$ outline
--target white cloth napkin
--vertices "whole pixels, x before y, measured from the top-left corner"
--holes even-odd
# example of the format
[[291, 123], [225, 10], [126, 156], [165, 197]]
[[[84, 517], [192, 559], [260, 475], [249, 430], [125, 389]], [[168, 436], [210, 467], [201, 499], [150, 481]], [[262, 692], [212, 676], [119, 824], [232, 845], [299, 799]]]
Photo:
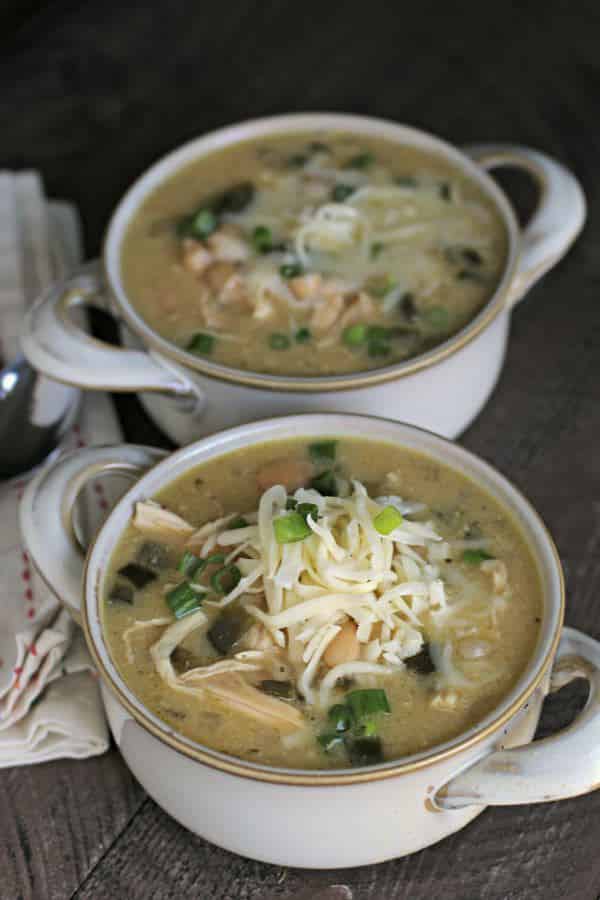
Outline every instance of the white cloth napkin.
[[[96, 675], [80, 630], [33, 569], [18, 527], [18, 505], [25, 481], [0, 482], [0, 767], [41, 762], [62, 757], [81, 758], [105, 752], [109, 739]], [[39, 177], [34, 173], [0, 173], [0, 349], [5, 362], [11, 361], [18, 351], [18, 335], [23, 313], [33, 298], [54, 279], [65, 276], [81, 259], [79, 222], [74, 209], [66, 204], [47, 203]], [[65, 450], [88, 444], [116, 443], [122, 438], [110, 399], [100, 393], [86, 396], [78, 422], [65, 442]], [[112, 502], [107, 489], [98, 481], [85, 495], [87, 531], [96, 529]]]

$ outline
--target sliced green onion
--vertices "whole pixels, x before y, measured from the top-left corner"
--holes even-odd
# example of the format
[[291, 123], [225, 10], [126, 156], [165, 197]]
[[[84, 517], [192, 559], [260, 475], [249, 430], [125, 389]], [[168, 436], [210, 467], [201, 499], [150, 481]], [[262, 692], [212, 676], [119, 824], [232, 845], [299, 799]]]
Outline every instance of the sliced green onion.
[[191, 578], [201, 569], [205, 567], [205, 561], [191, 552], [186, 551], [181, 559], [178, 568], [179, 572]]
[[258, 253], [265, 254], [270, 252], [273, 247], [273, 239], [271, 229], [265, 226], [258, 226], [253, 230], [252, 237], [252, 241], [255, 249]]
[[273, 520], [273, 524], [274, 532], [277, 543], [282, 544], [293, 543], [303, 540], [311, 534], [311, 530], [303, 516], [298, 511], [292, 511]]
[[208, 355], [212, 352], [215, 342], [215, 338], [211, 335], [203, 333], [197, 333], [192, 338], [187, 347], [188, 351], [196, 355]]
[[189, 582], [185, 581], [180, 583], [177, 587], [167, 593], [166, 598], [167, 603], [177, 619], [179, 619], [200, 608], [202, 601], [204, 595], [193, 589]]
[[345, 168], [350, 169], [367, 169], [374, 161], [374, 155], [370, 152], [366, 151], [359, 154], [352, 158], [345, 164]]
[[298, 503], [296, 499], [292, 497], [288, 497], [286, 501], [286, 509], [289, 510], [293, 510], [297, 508]]
[[449, 183], [444, 182], [439, 185], [439, 190], [440, 196], [445, 202], [450, 202], [451, 198], [451, 187]]
[[294, 278], [299, 276], [303, 273], [303, 269], [302, 265], [298, 262], [282, 264], [279, 269], [280, 274], [283, 278], [288, 279]]
[[440, 329], [447, 327], [449, 319], [449, 312], [443, 307], [433, 307], [426, 312], [427, 321], [434, 327]]
[[247, 527], [249, 523], [247, 521], [243, 516], [241, 516], [234, 519], [228, 523], [227, 528], [230, 529], [237, 529]]
[[391, 351], [390, 345], [386, 342], [373, 340], [375, 341], [369, 341], [368, 346], [368, 353], [369, 357], [380, 357], [389, 355]]
[[403, 518], [398, 509], [391, 505], [386, 507], [377, 514], [373, 520], [373, 524], [378, 532], [383, 535], [389, 534], [402, 524]]
[[484, 561], [495, 558], [493, 556], [483, 549], [468, 549], [463, 552], [462, 557], [463, 561], [472, 565], [477, 565]]
[[211, 576], [211, 585], [216, 593], [227, 594], [231, 592], [237, 585], [241, 579], [242, 575], [240, 570], [234, 563], [221, 568]]
[[375, 717], [364, 718], [359, 728], [359, 732], [361, 737], [375, 737], [378, 733], [378, 726]]
[[342, 339], [345, 344], [352, 347], [364, 344], [368, 338], [368, 326], [364, 324], [355, 324], [345, 328], [342, 334]]
[[204, 239], [211, 235], [217, 227], [218, 221], [213, 211], [209, 208], [203, 208], [192, 215], [189, 221], [189, 233], [198, 238]]
[[216, 553], [207, 557], [203, 560], [204, 564], [203, 568], [209, 565], [216, 564], [220, 564], [224, 563], [225, 559], [225, 555], [222, 553]]
[[368, 289], [371, 294], [380, 299], [384, 297], [398, 286], [398, 282], [386, 276], [387, 277], [371, 281]]
[[309, 515], [315, 520], [318, 516], [319, 512], [318, 505], [311, 503], [301, 503], [296, 506], [296, 511], [306, 520]]
[[387, 696], [385, 690], [381, 689], [363, 689], [350, 692], [346, 697], [346, 702], [351, 712], [355, 722], [360, 723], [378, 713], [390, 713], [391, 711]]
[[347, 199], [355, 192], [355, 188], [349, 185], [343, 184], [339, 184], [335, 185], [332, 191], [332, 198], [334, 202], [343, 203]]
[[305, 343], [311, 340], [312, 335], [310, 329], [307, 327], [301, 327], [296, 331], [295, 336], [295, 341], [298, 343]]
[[343, 732], [347, 731], [351, 728], [353, 721], [351, 710], [346, 704], [336, 704], [328, 711], [328, 720], [332, 725], [336, 732]]
[[326, 471], [313, 478], [308, 486], [324, 496], [337, 496], [338, 492], [337, 487], [337, 483], [334, 472], [331, 470], [326, 470]]
[[390, 329], [384, 326], [380, 325], [369, 325], [367, 334], [369, 340], [379, 341], [383, 341], [388, 339], [390, 335]]
[[371, 244], [370, 251], [370, 258], [373, 260], [377, 259], [383, 250], [385, 246], [383, 242], [378, 241]]
[[337, 747], [343, 744], [343, 737], [341, 734], [331, 733], [325, 733], [318, 736], [317, 739], [322, 748], [327, 752], [330, 752]]
[[284, 350], [288, 349], [291, 345], [291, 341], [288, 335], [280, 333], [272, 333], [269, 337], [268, 342], [271, 349], [278, 350]]
[[308, 449], [311, 459], [316, 462], [323, 461], [334, 461], [336, 454], [337, 441], [333, 440], [331, 441], [322, 441], [311, 444]]

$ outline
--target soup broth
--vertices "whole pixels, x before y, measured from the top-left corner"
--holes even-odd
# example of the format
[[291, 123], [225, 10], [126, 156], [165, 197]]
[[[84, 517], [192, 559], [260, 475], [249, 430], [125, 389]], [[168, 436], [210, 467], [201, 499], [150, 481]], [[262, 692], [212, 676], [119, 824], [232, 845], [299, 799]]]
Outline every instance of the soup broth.
[[282, 375], [309, 376], [345, 374], [379, 367], [416, 356], [454, 335], [477, 314], [495, 290], [506, 261], [507, 241], [504, 226], [492, 203], [475, 183], [440, 158], [410, 147], [350, 134], [324, 133], [316, 141], [299, 134], [244, 142], [217, 151], [186, 166], [152, 192], [131, 221], [123, 243], [121, 265], [124, 288], [139, 314], [160, 335], [194, 355], [235, 368]]
[[125, 682], [150, 710], [182, 734], [202, 744], [244, 759], [277, 766], [323, 769], [398, 759], [456, 737], [493, 710], [514, 685], [534, 652], [542, 609], [541, 581], [529, 547], [514, 521], [499, 503], [464, 476], [426, 456], [385, 443], [325, 437], [316, 443], [298, 439], [248, 448], [205, 463], [165, 488], [150, 502], [138, 502], [104, 577], [103, 627], [113, 659]]

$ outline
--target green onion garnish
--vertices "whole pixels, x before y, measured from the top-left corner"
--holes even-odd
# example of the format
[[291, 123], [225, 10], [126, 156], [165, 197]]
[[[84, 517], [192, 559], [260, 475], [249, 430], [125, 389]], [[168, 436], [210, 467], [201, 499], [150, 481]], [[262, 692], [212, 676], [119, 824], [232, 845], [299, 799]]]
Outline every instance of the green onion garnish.
[[337, 488], [337, 484], [334, 472], [331, 470], [326, 470], [326, 471], [313, 478], [308, 486], [324, 496], [337, 496], [338, 492]]
[[368, 342], [368, 353], [369, 357], [376, 357], [387, 356], [392, 351], [388, 343], [381, 341], [373, 340]]
[[318, 506], [315, 504], [306, 502], [302, 503], [296, 505], [296, 511], [306, 520], [309, 515], [311, 516], [313, 520], [317, 519], [319, 512]]
[[242, 577], [241, 572], [236, 565], [231, 564], [223, 567], [213, 574], [211, 578], [211, 585], [216, 593], [223, 594], [229, 594], [237, 585]]
[[346, 704], [336, 704], [328, 711], [328, 718], [336, 732], [345, 732], [351, 728], [353, 721], [351, 710]]
[[255, 249], [258, 253], [265, 254], [271, 252], [273, 245], [273, 239], [271, 229], [265, 226], [258, 226], [253, 230], [252, 237], [252, 241]]
[[495, 558], [493, 556], [483, 549], [468, 549], [463, 552], [462, 557], [463, 561], [471, 565], [477, 565], [484, 561]]
[[268, 342], [271, 349], [278, 350], [284, 350], [288, 349], [291, 345], [291, 341], [288, 335], [280, 333], [272, 333], [269, 337]]
[[297, 508], [298, 503], [296, 499], [292, 497], [288, 497], [286, 501], [286, 509], [289, 510], [293, 510]]
[[273, 520], [273, 527], [276, 541], [280, 544], [294, 543], [303, 540], [311, 534], [311, 530], [304, 517], [298, 511], [294, 510]]
[[359, 154], [352, 158], [345, 164], [345, 168], [350, 169], [367, 169], [374, 161], [374, 157], [372, 153], [367, 151]]
[[337, 202], [342, 203], [355, 192], [355, 188], [349, 185], [343, 184], [336, 184], [332, 191], [332, 197], [333, 201]]
[[177, 619], [179, 619], [200, 608], [204, 595], [193, 589], [189, 582], [185, 581], [167, 593], [166, 598], [167, 603]]
[[316, 462], [325, 461], [334, 461], [336, 454], [336, 449], [337, 441], [322, 441], [311, 444], [308, 449], [311, 459]]
[[345, 344], [351, 347], [363, 345], [367, 341], [368, 337], [368, 326], [364, 324], [355, 324], [345, 328], [342, 334], [342, 339]]
[[298, 343], [305, 343], [309, 341], [312, 336], [309, 327], [301, 327], [296, 331], [295, 336], [295, 341]]
[[199, 211], [194, 215], [190, 225], [190, 229], [193, 235], [202, 239], [206, 238], [216, 230], [218, 221], [214, 213], [211, 209], [205, 208]]
[[178, 568], [179, 572], [189, 577], [193, 577], [200, 569], [204, 568], [205, 564], [204, 560], [189, 551], [186, 551], [181, 559]]
[[229, 522], [227, 528], [230, 529], [237, 529], [247, 527], [249, 523], [248, 524], [247, 520], [242, 516], [236, 518]]
[[370, 251], [370, 258], [373, 260], [377, 259], [383, 250], [385, 246], [383, 242], [378, 241], [371, 244]]
[[288, 279], [294, 278], [300, 276], [304, 270], [302, 266], [298, 261], [293, 263], [282, 264], [279, 269], [280, 274], [283, 278]]
[[190, 352], [196, 355], [208, 355], [211, 353], [215, 343], [215, 338], [211, 335], [203, 333], [197, 333], [192, 338], [187, 347], [188, 352]]
[[381, 689], [362, 689], [350, 692], [346, 697], [346, 703], [352, 714], [354, 721], [359, 723], [378, 713], [389, 713], [391, 710], [385, 690]]
[[378, 532], [383, 535], [389, 534], [402, 524], [403, 518], [401, 514], [395, 507], [390, 505], [386, 507], [377, 514], [373, 520], [373, 524]]

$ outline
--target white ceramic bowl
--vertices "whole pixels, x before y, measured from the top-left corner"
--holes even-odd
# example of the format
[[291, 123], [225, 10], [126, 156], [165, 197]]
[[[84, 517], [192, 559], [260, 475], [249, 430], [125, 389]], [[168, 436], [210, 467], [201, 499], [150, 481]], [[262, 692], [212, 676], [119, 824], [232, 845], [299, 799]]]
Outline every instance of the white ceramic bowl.
[[[226, 128], [192, 141], [153, 165], [127, 192], [114, 213], [107, 232], [102, 263], [89, 267], [49, 292], [32, 310], [25, 324], [22, 341], [25, 354], [35, 367], [53, 379], [90, 389], [144, 392], [146, 405], [159, 425], [180, 445], [219, 429], [271, 415], [332, 410], [383, 415], [421, 426], [452, 438], [462, 431], [484, 405], [498, 377], [504, 355], [511, 308], [541, 276], [561, 258], [583, 226], [586, 205], [578, 182], [564, 167], [539, 152], [510, 145], [486, 145], [461, 150], [424, 132], [392, 122], [347, 115], [314, 113], [261, 119]], [[310, 137], [325, 129], [379, 137], [436, 154], [473, 179], [493, 203], [506, 228], [509, 249], [505, 268], [497, 289], [480, 313], [453, 338], [416, 358], [374, 370], [335, 377], [296, 377], [265, 375], [231, 368], [191, 355], [157, 335], [135, 311], [123, 287], [120, 268], [121, 245], [129, 223], [150, 191], [187, 163], [217, 149], [248, 139], [284, 133], [304, 133]], [[94, 340], [72, 324], [68, 310], [75, 304], [104, 302], [126, 323], [140, 349], [119, 350]], [[519, 228], [510, 203], [487, 171], [499, 166], [515, 166], [529, 171], [537, 182], [540, 193], [538, 209], [524, 230]], [[166, 399], [165, 394], [179, 399], [179, 403]]]
[[[21, 527], [36, 567], [76, 616], [82, 614], [88, 645], [99, 669], [110, 728], [127, 763], [144, 788], [168, 812], [190, 830], [234, 852], [276, 864], [309, 867], [338, 867], [372, 863], [414, 852], [449, 835], [476, 817], [486, 805], [551, 801], [591, 791], [600, 783], [600, 712], [597, 692], [600, 685], [600, 644], [577, 631], [562, 628], [564, 599], [561, 568], [553, 542], [536, 512], [504, 477], [466, 450], [429, 433], [388, 420], [346, 415], [308, 415], [269, 420], [242, 426], [205, 439], [164, 459], [163, 452], [129, 445], [81, 450], [65, 457], [27, 486], [21, 510]], [[542, 576], [544, 609], [539, 642], [524, 674], [499, 706], [474, 727], [449, 742], [405, 759], [368, 768], [321, 772], [277, 769], [244, 761], [206, 748], [180, 735], [143, 706], [121, 678], [114, 665], [102, 631], [100, 613], [103, 580], [113, 548], [130, 519], [133, 502], [152, 495], [188, 469], [226, 452], [299, 433], [308, 439], [323, 435], [362, 436], [413, 448], [465, 473], [501, 501], [517, 518], [531, 546]], [[138, 479], [113, 510], [89, 551], [86, 568], [70, 527], [73, 502], [85, 482], [105, 471], [123, 471]], [[590, 700], [573, 725], [556, 735], [530, 745], [547, 690], [583, 675], [590, 682]]]

